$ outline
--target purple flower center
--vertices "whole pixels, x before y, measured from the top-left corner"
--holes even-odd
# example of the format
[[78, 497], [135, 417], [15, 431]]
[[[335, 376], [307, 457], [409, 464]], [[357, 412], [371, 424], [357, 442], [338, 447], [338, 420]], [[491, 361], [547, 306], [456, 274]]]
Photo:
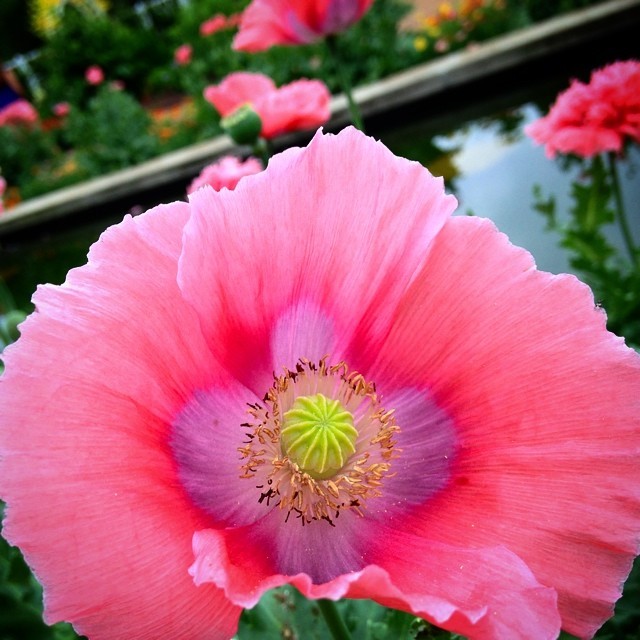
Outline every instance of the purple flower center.
[[[253, 420], [245, 425], [248, 429], [246, 445], [238, 449], [243, 458], [242, 477], [253, 481], [260, 492], [259, 502], [283, 510], [285, 522], [292, 514], [308, 523], [322, 519], [333, 525], [343, 508], [354, 509], [360, 516], [368, 498], [380, 496], [384, 477], [389, 473], [393, 456], [394, 436], [399, 430], [395, 423], [392, 412], [381, 407], [373, 384], [369, 383], [358, 372], [350, 372], [344, 362], [330, 366], [323, 358], [318, 364], [302, 359], [293, 371], [285, 370], [284, 374], [276, 378], [261, 404], [254, 404], [249, 412]], [[323, 455], [321, 443], [327, 431], [326, 424], [333, 421], [331, 438], [327, 438], [327, 451], [333, 449], [334, 456]], [[339, 464], [327, 462], [330, 457], [340, 458]], [[292, 426], [290, 418], [293, 412], [297, 417]], [[300, 410], [300, 401], [307, 407], [305, 411]]]

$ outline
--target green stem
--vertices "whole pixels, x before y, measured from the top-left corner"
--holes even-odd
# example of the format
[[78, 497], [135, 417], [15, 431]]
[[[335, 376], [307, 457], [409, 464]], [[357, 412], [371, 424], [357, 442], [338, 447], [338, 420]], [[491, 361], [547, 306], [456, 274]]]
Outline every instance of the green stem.
[[334, 602], [330, 600], [322, 599], [316, 601], [334, 640], [351, 640], [351, 635], [344, 622]]
[[330, 35], [326, 37], [327, 49], [331, 58], [342, 90], [347, 100], [348, 107], [352, 122], [359, 130], [364, 131], [364, 126], [361, 113], [352, 93], [352, 87], [344, 70], [336, 36]]
[[265, 168], [267, 167], [270, 158], [272, 154], [270, 146], [267, 140], [261, 137], [257, 139], [257, 140], [253, 148], [253, 153], [261, 159]]
[[617, 218], [627, 250], [630, 255], [632, 261], [636, 266], [640, 266], [640, 254], [636, 248], [626, 215], [623, 202], [619, 179], [615, 154], [610, 151], [607, 155], [617, 213]]

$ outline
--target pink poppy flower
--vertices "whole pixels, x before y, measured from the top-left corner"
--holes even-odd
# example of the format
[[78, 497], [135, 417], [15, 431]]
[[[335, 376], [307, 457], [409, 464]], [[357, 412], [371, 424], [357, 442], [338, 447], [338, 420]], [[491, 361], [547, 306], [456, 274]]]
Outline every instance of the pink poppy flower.
[[67, 116], [70, 112], [71, 108], [69, 102], [60, 102], [55, 104], [52, 108], [53, 113], [58, 117], [62, 118]]
[[227, 28], [227, 20], [225, 15], [221, 14], [216, 14], [211, 18], [205, 21], [201, 24], [199, 29], [200, 35], [205, 36], [209, 36], [223, 29]]
[[250, 175], [258, 173], [263, 170], [263, 164], [256, 158], [251, 157], [244, 161], [232, 156], [226, 156], [207, 166], [203, 170], [192, 182], [187, 189], [187, 193], [191, 193], [196, 190], [206, 185], [210, 186], [216, 191], [226, 188], [232, 190], [236, 187], [241, 178]]
[[239, 31], [232, 44], [235, 49], [253, 52], [264, 50], [276, 45], [294, 45], [310, 43], [327, 35], [341, 32], [362, 17], [372, 4], [374, 0], [324, 0], [320, 2], [316, 0], [253, 0], [243, 13]]
[[588, 85], [574, 80], [568, 89], [559, 95], [548, 115], [527, 126], [524, 131], [537, 143], [545, 145], [546, 156], [552, 158], [559, 153], [588, 157], [607, 151], [621, 152], [626, 140], [630, 139], [640, 143], [640, 62], [632, 61], [614, 63], [594, 72]]
[[98, 65], [91, 65], [85, 72], [85, 78], [88, 83], [95, 86], [101, 84], [105, 78], [103, 70]]
[[257, 112], [262, 121], [261, 137], [269, 139], [286, 132], [319, 127], [330, 118], [330, 94], [328, 88], [320, 80], [298, 80], [278, 88], [269, 77], [258, 73], [239, 72], [228, 75], [220, 84], [207, 87], [204, 91], [204, 96], [218, 111], [225, 118], [247, 103]]
[[6, 371], [0, 385], [0, 494], [7, 503], [5, 536], [20, 547], [44, 585], [47, 621], [68, 620], [90, 638], [228, 638], [234, 633], [241, 608], [253, 606], [267, 589], [290, 582], [309, 598], [366, 598], [419, 615], [473, 640], [552, 640], [562, 628], [586, 639], [609, 617], [637, 549], [640, 526], [640, 357], [609, 332], [588, 288], [574, 277], [537, 272], [531, 255], [513, 245], [486, 219], [450, 216], [457, 203], [421, 165], [395, 157], [382, 145], [351, 128], [335, 136], [318, 133], [309, 146], [273, 156], [265, 172], [243, 178], [235, 190], [198, 189], [184, 202], [159, 207], [108, 229], [91, 249], [87, 266], [72, 270], [63, 286], [42, 286], [33, 297], [37, 311], [21, 326], [22, 338], [6, 351]]
[[7, 187], [7, 183], [4, 177], [0, 176], [0, 213], [3, 213], [4, 211], [3, 197], [4, 193], [5, 192]]
[[243, 13], [244, 12], [238, 12], [240, 13], [235, 13], [228, 16], [227, 21], [227, 23], [228, 27], [232, 28], [237, 27], [240, 25], [242, 19]]
[[181, 66], [188, 64], [192, 60], [193, 49], [191, 45], [187, 44], [183, 44], [176, 49], [174, 53], [174, 59], [176, 63]]
[[38, 121], [38, 114], [35, 108], [27, 100], [19, 99], [0, 109], [0, 126], [32, 125]]

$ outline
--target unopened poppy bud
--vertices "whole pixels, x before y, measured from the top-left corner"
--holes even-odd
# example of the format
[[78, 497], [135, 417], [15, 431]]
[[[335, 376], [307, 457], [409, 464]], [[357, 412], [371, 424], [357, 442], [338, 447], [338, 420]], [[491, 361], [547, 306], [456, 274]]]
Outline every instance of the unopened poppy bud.
[[221, 120], [221, 125], [224, 131], [238, 144], [254, 144], [259, 136], [262, 129], [262, 119], [249, 103], [241, 106], [232, 113]]

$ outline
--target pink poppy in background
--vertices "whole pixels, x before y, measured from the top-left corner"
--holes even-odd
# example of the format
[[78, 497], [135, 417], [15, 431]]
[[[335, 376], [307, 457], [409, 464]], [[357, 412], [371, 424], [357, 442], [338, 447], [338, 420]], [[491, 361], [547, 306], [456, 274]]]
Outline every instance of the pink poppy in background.
[[626, 140], [640, 141], [640, 62], [632, 60], [612, 64], [594, 71], [588, 84], [574, 80], [568, 89], [561, 93], [547, 115], [527, 126], [524, 131], [537, 143], [545, 146], [546, 155], [552, 158], [558, 153], [589, 157], [602, 152], [621, 152]]
[[88, 84], [95, 86], [101, 84], [105, 78], [103, 70], [98, 65], [91, 65], [85, 72], [85, 78]]
[[5, 192], [7, 187], [7, 183], [4, 177], [0, 176], [0, 213], [3, 213], [4, 211], [3, 197], [4, 193]]
[[125, 88], [125, 82], [121, 80], [114, 80], [110, 82], [109, 86], [112, 90], [117, 91], [123, 91]]
[[199, 29], [200, 35], [204, 36], [208, 36], [226, 28], [227, 28], [227, 19], [225, 15], [221, 14], [216, 14], [211, 18], [205, 21], [201, 24]]
[[243, 161], [235, 157], [231, 156], [226, 156], [207, 166], [201, 172], [191, 183], [186, 190], [188, 194], [206, 185], [210, 186], [216, 191], [225, 188], [232, 190], [236, 187], [241, 178], [258, 173], [263, 170], [263, 165], [259, 159], [251, 157]]
[[227, 19], [227, 23], [228, 27], [232, 28], [237, 27], [240, 25], [242, 19], [243, 13], [244, 12], [240, 12], [229, 15]]
[[38, 120], [38, 113], [31, 103], [23, 99], [19, 99], [0, 109], [0, 126], [6, 126], [29, 125], [36, 123]]
[[263, 50], [275, 45], [294, 45], [310, 43], [327, 35], [334, 34], [342, 31], [361, 18], [372, 4], [374, 0], [324, 0], [320, 2], [316, 0], [253, 0], [243, 13], [240, 25], [240, 29], [233, 42], [234, 49], [254, 52]]
[[176, 49], [174, 53], [174, 59], [176, 63], [181, 66], [188, 64], [192, 60], [193, 49], [191, 45], [187, 44], [183, 44]]
[[69, 102], [60, 102], [55, 104], [52, 108], [53, 113], [58, 117], [62, 118], [67, 116], [70, 112], [71, 108]]
[[[640, 357], [609, 331], [589, 289], [572, 276], [539, 272], [528, 252], [514, 246], [487, 219], [451, 215], [457, 202], [420, 164], [395, 157], [383, 146], [350, 127], [336, 136], [318, 133], [308, 147], [274, 155], [265, 171], [243, 178], [234, 190], [197, 189], [187, 202], [164, 205], [108, 229], [90, 251], [88, 265], [71, 271], [64, 285], [40, 287], [34, 297], [36, 311], [21, 327], [21, 339], [5, 351], [6, 370], [0, 385], [0, 494], [7, 503], [4, 535], [21, 549], [45, 587], [46, 621], [68, 620], [91, 639], [176, 637], [214, 640], [233, 636], [242, 607], [254, 606], [266, 590], [289, 582], [310, 598], [367, 598], [417, 615], [473, 640], [552, 640], [563, 629], [586, 639], [609, 617], [638, 547], [640, 520]], [[313, 439], [315, 415], [326, 415], [335, 444], [319, 449]]]
[[330, 117], [330, 93], [325, 84], [318, 80], [298, 80], [278, 88], [269, 77], [258, 73], [239, 72], [228, 75], [219, 85], [211, 85], [204, 90], [204, 96], [218, 111], [225, 118], [247, 103], [257, 112], [262, 121], [261, 136], [268, 139], [284, 133], [298, 130], [315, 128], [325, 123]]

